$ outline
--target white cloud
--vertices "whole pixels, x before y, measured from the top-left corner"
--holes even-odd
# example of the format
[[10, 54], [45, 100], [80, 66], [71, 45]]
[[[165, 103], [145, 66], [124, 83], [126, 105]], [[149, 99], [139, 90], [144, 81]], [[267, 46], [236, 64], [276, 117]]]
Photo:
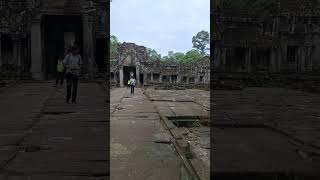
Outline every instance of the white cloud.
[[174, 51], [178, 50], [181, 52], [186, 52], [192, 48], [191, 40], [194, 35], [201, 30], [205, 30], [209, 31], [210, 18], [209, 5], [211, 0], [116, 0], [111, 3], [111, 23], [110, 25], [111, 33], [117, 36], [120, 41], [133, 42], [155, 49], [163, 55], [166, 55], [168, 51], [172, 50]]

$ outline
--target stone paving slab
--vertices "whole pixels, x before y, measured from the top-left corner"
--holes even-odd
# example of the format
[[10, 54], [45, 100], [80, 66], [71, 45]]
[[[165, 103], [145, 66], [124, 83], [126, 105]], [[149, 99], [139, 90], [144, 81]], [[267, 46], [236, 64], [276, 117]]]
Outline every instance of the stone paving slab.
[[145, 92], [147, 96], [149, 96], [151, 101], [158, 101], [159, 104], [162, 101], [167, 101], [186, 102], [194, 102], [208, 109], [210, 108], [210, 91], [206, 91], [197, 89], [177, 90], [155, 90], [147, 89]]
[[[25, 132], [35, 120], [31, 119], [40, 112], [46, 99], [50, 96], [50, 92], [54, 90], [50, 83], [32, 83], [28, 84], [22, 83], [0, 92], [0, 112], [1, 116], [0, 121], [0, 149], [6, 149], [4, 150], [0, 150], [0, 154], [1, 160], [7, 160], [11, 157], [7, 154], [14, 154], [18, 147], [10, 148], [8, 150], [9, 145], [15, 145], [23, 136]], [[26, 119], [26, 116], [30, 118], [28, 122]]]
[[104, 180], [107, 178], [105, 177], [93, 177], [83, 176], [67, 175], [61, 176], [53, 174], [49, 174], [51, 175], [24, 175], [22, 176], [16, 175], [8, 177], [3, 176], [2, 178], [0, 175], [0, 180], [4, 179], [13, 180], [48, 180]]
[[[254, 124], [267, 125], [287, 133], [293, 137], [312, 145], [320, 147], [320, 123], [319, 119], [320, 115], [320, 95], [280, 88], [247, 88], [241, 91], [230, 91], [216, 90], [214, 94], [215, 108], [215, 116], [220, 117], [227, 115], [231, 120], [240, 125], [245, 124], [249, 125]], [[217, 122], [221, 123], [224, 121], [216, 118]]]
[[[22, 134], [28, 132], [21, 143], [19, 143], [19, 151], [15, 150], [16, 157], [10, 161], [0, 179], [28, 179], [26, 178], [39, 179], [54, 176], [64, 179], [68, 179], [72, 176], [76, 179], [82, 179], [84, 175], [89, 179], [96, 175], [105, 178], [109, 175], [108, 167], [109, 139], [107, 135], [109, 125], [107, 118], [109, 112], [105, 103], [105, 99], [104, 90], [96, 83], [80, 83], [78, 91], [78, 104], [65, 104], [65, 97], [66, 91], [65, 87], [52, 87], [53, 82], [34, 86], [27, 84], [21, 85], [20, 90], [24, 98], [20, 101], [29, 100], [25, 98], [32, 96], [29, 101], [24, 104], [24, 109], [21, 110], [22, 116], [12, 113], [7, 113], [7, 118], [13, 120], [5, 126], [6, 128], [17, 127], [15, 132]], [[7, 92], [6, 96], [0, 96], [4, 99], [8, 98], [12, 99], [11, 106], [15, 106], [21, 102], [16, 100], [21, 97], [16, 97]], [[32, 120], [24, 122], [24, 118], [29, 116]], [[30, 130], [30, 124], [35, 123]], [[31, 92], [26, 92], [25, 87]], [[1, 155], [5, 153], [0, 150]], [[32, 118], [31, 115], [38, 116]], [[36, 93], [40, 93], [38, 97]]]
[[320, 167], [320, 163], [315, 163], [306, 158], [301, 157], [297, 151], [298, 147], [288, 142], [288, 138], [282, 135], [266, 129], [258, 128], [226, 128], [222, 129], [216, 128], [214, 130], [215, 134], [214, 139], [215, 145], [213, 151], [215, 155], [215, 165], [214, 172], [281, 172], [294, 172], [309, 173], [313, 174], [317, 173]]
[[[116, 180], [124, 180], [128, 179], [137, 180], [143, 179], [158, 180], [168, 180], [166, 179], [178, 180], [180, 176], [180, 161], [172, 146], [165, 143], [155, 143], [158, 139], [156, 134], [166, 133], [160, 123], [160, 118], [152, 103], [142, 93], [141, 89], [137, 88], [134, 95], [131, 95], [129, 90], [125, 88], [119, 88], [112, 91], [111, 92], [111, 105], [114, 105], [114, 111], [111, 116], [111, 179]], [[118, 97], [123, 95], [123, 98]]]
[[197, 116], [204, 117], [209, 117], [209, 112], [200, 105], [193, 102], [162, 102], [154, 101], [155, 105], [159, 108], [159, 111], [163, 112], [163, 114], [169, 117], [170, 116], [189, 116], [193, 117]]

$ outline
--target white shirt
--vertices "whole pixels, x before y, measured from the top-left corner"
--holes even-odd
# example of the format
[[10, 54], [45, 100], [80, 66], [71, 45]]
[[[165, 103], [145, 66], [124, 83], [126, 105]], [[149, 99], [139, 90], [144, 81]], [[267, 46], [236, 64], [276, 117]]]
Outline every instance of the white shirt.
[[66, 68], [66, 72], [69, 73], [77, 75], [80, 75], [81, 67], [82, 63], [82, 59], [80, 55], [73, 55], [72, 53], [68, 53], [70, 54], [66, 55], [63, 61], [63, 65], [64, 64]]

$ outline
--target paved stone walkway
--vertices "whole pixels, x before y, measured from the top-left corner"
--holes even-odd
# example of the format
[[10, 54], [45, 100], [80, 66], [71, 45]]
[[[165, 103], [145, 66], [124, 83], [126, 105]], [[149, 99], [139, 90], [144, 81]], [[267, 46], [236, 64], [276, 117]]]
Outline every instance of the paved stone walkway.
[[78, 104], [65, 104], [65, 86], [57, 88], [53, 87], [53, 82], [45, 82], [41, 83], [31, 83], [19, 84], [0, 93], [0, 112], [1, 116], [0, 121], [0, 180], [25, 180], [30, 179], [34, 180], [73, 179], [106, 179], [108, 176], [108, 143], [109, 139], [106, 135], [108, 124], [106, 117], [107, 113], [105, 98], [105, 93], [102, 87], [95, 83], [80, 83], [78, 93]]
[[111, 145], [111, 180], [143, 180], [177, 180], [181, 178], [181, 167], [180, 160], [175, 151], [173, 146], [165, 143], [155, 143], [159, 140], [165, 140], [168, 135], [160, 123], [160, 118], [156, 110], [151, 101], [143, 94], [141, 89], [137, 88], [134, 95], [130, 95], [130, 89], [123, 88], [119, 88], [111, 91]]
[[320, 138], [320, 129], [319, 113], [320, 97], [319, 95], [281, 88], [247, 88], [241, 91], [235, 91], [215, 90], [213, 100], [214, 118], [214, 126], [213, 133], [215, 152], [215, 171], [220, 172], [243, 172], [247, 171], [270, 172], [291, 172], [302, 173], [310, 175], [319, 175], [320, 163]]

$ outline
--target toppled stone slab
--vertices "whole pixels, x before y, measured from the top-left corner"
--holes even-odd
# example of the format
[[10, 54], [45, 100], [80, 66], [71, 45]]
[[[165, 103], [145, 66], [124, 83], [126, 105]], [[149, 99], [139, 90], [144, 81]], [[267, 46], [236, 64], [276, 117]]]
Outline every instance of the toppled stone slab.
[[153, 135], [155, 139], [154, 142], [157, 143], [161, 143], [170, 144], [172, 140], [171, 134], [170, 136], [168, 133], [164, 132], [162, 133], [155, 134]]

